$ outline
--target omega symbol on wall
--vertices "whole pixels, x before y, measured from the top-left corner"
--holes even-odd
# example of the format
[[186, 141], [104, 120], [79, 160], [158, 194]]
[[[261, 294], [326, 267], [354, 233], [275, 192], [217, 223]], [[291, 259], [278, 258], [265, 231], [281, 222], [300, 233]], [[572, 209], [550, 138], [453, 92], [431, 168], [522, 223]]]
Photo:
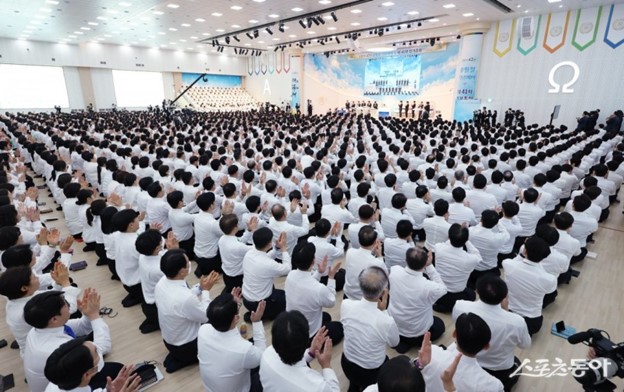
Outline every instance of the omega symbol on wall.
[[[549, 77], [549, 84], [553, 87], [548, 90], [548, 93], [573, 93], [574, 89], [570, 87], [579, 79], [580, 73], [580, 69], [578, 65], [574, 62], [570, 61], [564, 61], [557, 64], [550, 70]], [[555, 75], [560, 68], [567, 67], [572, 68], [573, 72], [572, 78], [567, 82], [563, 86], [555, 81]]]

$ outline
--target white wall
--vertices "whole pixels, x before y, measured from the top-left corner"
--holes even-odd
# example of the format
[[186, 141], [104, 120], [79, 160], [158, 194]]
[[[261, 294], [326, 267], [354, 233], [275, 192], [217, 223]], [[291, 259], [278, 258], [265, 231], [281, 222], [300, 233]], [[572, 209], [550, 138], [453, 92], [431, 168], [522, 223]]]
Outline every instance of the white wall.
[[[267, 71], [266, 74], [252, 72], [251, 77], [247, 72], [245, 67], [245, 79], [244, 85], [246, 90], [259, 102], [269, 102], [280, 106], [282, 102], [290, 102], [291, 94], [291, 89], [292, 67], [297, 66], [298, 63], [295, 58], [291, 58], [291, 67], [288, 73], [284, 72], [283, 70], [279, 73], [275, 72], [271, 73]], [[259, 69], [259, 61], [267, 62], [266, 56], [271, 56], [271, 61], [280, 61], [281, 52], [276, 53], [270, 52], [263, 57], [248, 57], [249, 64], [245, 63], [250, 70], [253, 69], [253, 61], [256, 61], [256, 68]], [[283, 56], [289, 56], [286, 52]]]
[[173, 73], [169, 72], [164, 72], [162, 73], [163, 81], [163, 85], [164, 89], [165, 99], [173, 100], [176, 96], [175, 91], [174, 78]]
[[[603, 42], [608, 16], [609, 6], [604, 6], [595, 43], [581, 52], [571, 44], [576, 18], [576, 11], [571, 13], [567, 36], [563, 47], [551, 54], [542, 46], [546, 24], [547, 15], [542, 16], [537, 48], [525, 56], [516, 49], [517, 35], [516, 33], [512, 50], [502, 58], [493, 53], [493, 46], [495, 38], [496, 24], [485, 35], [478, 82], [477, 95], [482, 101], [482, 106], [498, 110], [500, 122], [503, 112], [509, 107], [524, 111], [528, 123], [548, 123], [554, 105], [561, 104], [559, 119], [554, 121], [555, 125], [563, 124], [576, 127], [576, 117], [581, 115], [583, 110], [602, 109], [599, 122], [618, 109], [622, 108], [621, 94], [624, 89], [624, 79], [622, 75], [624, 60], [624, 44], [615, 50]], [[553, 66], [563, 61], [573, 61], [580, 67], [580, 76], [573, 86], [574, 92], [570, 94], [559, 93], [550, 94], [549, 74]], [[571, 80], [572, 71], [568, 66], [557, 71], [556, 79], [560, 84]]]
[[82, 89], [79, 72], [77, 67], [63, 67], [63, 71], [66, 85], [69, 102], [69, 109], [84, 109], [86, 105], [84, 102]]
[[90, 70], [94, 94], [95, 102], [93, 102], [94, 108], [95, 110], [112, 108], [112, 103], [117, 104], [116, 100], [112, 70], [108, 69], [94, 68]]

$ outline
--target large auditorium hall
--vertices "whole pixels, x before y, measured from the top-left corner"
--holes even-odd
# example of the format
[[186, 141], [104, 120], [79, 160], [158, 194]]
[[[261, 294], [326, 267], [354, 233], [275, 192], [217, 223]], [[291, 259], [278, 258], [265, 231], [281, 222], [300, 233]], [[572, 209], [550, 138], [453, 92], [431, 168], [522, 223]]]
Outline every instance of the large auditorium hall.
[[213, 392], [472, 392], [614, 391], [624, 389], [624, 334], [622, 292], [624, 141], [621, 65], [624, 61], [624, 3], [613, 0], [213, 0], [10, 0], [0, 6], [0, 391], [62, 392], [208, 391]]

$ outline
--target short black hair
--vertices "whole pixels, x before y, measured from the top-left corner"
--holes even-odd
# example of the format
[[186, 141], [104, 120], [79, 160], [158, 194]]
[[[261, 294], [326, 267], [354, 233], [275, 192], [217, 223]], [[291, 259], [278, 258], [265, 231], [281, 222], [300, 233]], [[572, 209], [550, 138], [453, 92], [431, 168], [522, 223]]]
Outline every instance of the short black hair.
[[3, 266], [8, 269], [13, 267], [22, 266], [30, 266], [31, 260], [32, 262], [33, 252], [29, 244], [20, 244], [18, 245], [13, 245], [3, 252], [1, 259]]
[[24, 297], [25, 293], [21, 288], [25, 286], [29, 286], [31, 277], [33, 273], [31, 267], [27, 266], [17, 266], [19, 267], [8, 268], [4, 273], [0, 274], [0, 294], [6, 297], [10, 300], [18, 299]]
[[155, 250], [162, 242], [162, 237], [159, 231], [154, 229], [149, 229], [138, 235], [135, 244], [136, 250], [141, 254], [147, 256], [152, 256]]
[[76, 339], [72, 339], [62, 344], [50, 354], [46, 361], [44, 372], [45, 377], [53, 384], [64, 390], [72, 390], [78, 387], [82, 381], [84, 374], [94, 367], [94, 362], [91, 352], [88, 347], [83, 344], [87, 340], [81, 337]]
[[214, 193], [210, 192], [204, 192], [197, 197], [196, 202], [197, 206], [201, 210], [205, 212], [213, 205], [215, 201], [215, 197]]
[[519, 206], [516, 202], [509, 200], [508, 200], [502, 203], [502, 209], [505, 217], [511, 218], [512, 217], [517, 215], [519, 211]]
[[449, 204], [446, 200], [442, 199], [439, 199], [434, 202], [434, 212], [436, 216], [443, 216], [448, 213], [449, 205]]
[[298, 242], [293, 251], [292, 258], [292, 263], [295, 268], [302, 271], [307, 271], [314, 262], [315, 258], [316, 248], [314, 244], [306, 241]]
[[374, 244], [377, 239], [378, 234], [373, 227], [366, 225], [361, 227], [358, 233], [358, 241], [362, 247], [370, 246]]
[[308, 347], [309, 333], [309, 325], [307, 320], [303, 314], [298, 311], [294, 310], [281, 312], [274, 321], [271, 328], [272, 342], [273, 347], [279, 356], [282, 362], [288, 365], [294, 365], [302, 359], [305, 352]]
[[173, 278], [178, 275], [181, 269], [187, 268], [188, 264], [186, 253], [184, 249], [170, 249], [161, 257], [160, 264], [160, 268], [161, 270], [167, 278]]
[[16, 244], [21, 234], [20, 228], [16, 226], [7, 226], [0, 228], [0, 250], [3, 251]]
[[524, 200], [525, 201], [529, 203], [533, 203], [537, 200], [539, 196], [539, 192], [535, 189], [531, 187], [531, 188], [526, 189], [523, 194]]
[[331, 230], [332, 226], [330, 221], [325, 218], [321, 218], [315, 223], [315, 227], [316, 235], [320, 237], [325, 237]]
[[527, 259], [533, 262], [540, 262], [550, 254], [550, 250], [547, 242], [536, 236], [534, 236], [529, 238], [525, 241], [524, 246], [526, 253]]
[[206, 312], [209, 322], [217, 331], [226, 332], [229, 330], [234, 318], [238, 313], [238, 306], [232, 294], [227, 292], [224, 292], [210, 302]]
[[555, 225], [557, 229], [562, 230], [566, 230], [570, 228], [573, 224], [574, 222], [574, 218], [570, 213], [566, 212], [562, 212], [555, 215], [554, 220]]
[[238, 227], [238, 222], [239, 224], [238, 217], [234, 214], [225, 214], [227, 215], [222, 215], [220, 220], [219, 221], [219, 226], [222, 232], [227, 235], [231, 233], [233, 229]]
[[358, 212], [359, 218], [362, 220], [367, 220], [371, 218], [373, 216], [375, 211], [374, 211], [373, 207], [368, 204], [364, 204], [359, 207]]
[[30, 325], [35, 328], [42, 329], [47, 327], [50, 319], [60, 314], [62, 309], [66, 304], [62, 291], [48, 290], [34, 296], [26, 303], [24, 310], [24, 320]]
[[424, 268], [427, 262], [428, 258], [428, 252], [421, 247], [411, 247], [406, 252], [406, 263], [409, 268], [415, 271], [418, 271]]
[[473, 313], [462, 313], [457, 319], [455, 323], [456, 333], [456, 343], [462, 353], [470, 356], [474, 356], [484, 349], [489, 343], [491, 339], [491, 331], [487, 323], [480, 317]]
[[397, 236], [400, 238], [404, 238], [410, 236], [411, 236], [412, 231], [413, 227], [412, 223], [408, 220], [404, 219], [397, 222], [396, 227]]
[[402, 193], [397, 193], [392, 196], [391, 200], [391, 204], [393, 208], [397, 209], [401, 209], [405, 207], [407, 201], [407, 197]]
[[453, 247], [459, 248], [465, 245], [469, 238], [469, 230], [457, 223], [453, 223], [450, 227], [448, 231], [448, 235], [450, 242]]
[[452, 194], [453, 200], [457, 203], [462, 203], [464, 200], [466, 196], [466, 194], [465, 190], [461, 187], [458, 187], [452, 190]]
[[121, 232], [127, 232], [129, 225], [138, 217], [139, 213], [132, 209], [124, 209], [115, 213], [111, 218], [111, 222], [115, 229]]
[[254, 245], [256, 249], [260, 250], [270, 244], [273, 238], [273, 232], [267, 227], [257, 229], [253, 234], [252, 237]]
[[490, 305], [499, 305], [508, 294], [508, 288], [505, 282], [499, 277], [491, 274], [487, 274], [478, 279], [476, 283], [476, 290], [479, 296], [479, 299], [483, 302]]
[[176, 190], [169, 193], [166, 197], [167, 202], [172, 209], [176, 209], [178, 207], [179, 203], [183, 201], [184, 197], [184, 196], [183, 192], [179, 191]]
[[426, 388], [425, 381], [421, 372], [408, 357], [404, 355], [400, 355], [385, 362], [380, 369], [377, 380], [378, 392], [425, 392]]
[[498, 224], [500, 217], [498, 213], [494, 210], [485, 210], [482, 212], [481, 219], [482, 227], [490, 229], [494, 227]]

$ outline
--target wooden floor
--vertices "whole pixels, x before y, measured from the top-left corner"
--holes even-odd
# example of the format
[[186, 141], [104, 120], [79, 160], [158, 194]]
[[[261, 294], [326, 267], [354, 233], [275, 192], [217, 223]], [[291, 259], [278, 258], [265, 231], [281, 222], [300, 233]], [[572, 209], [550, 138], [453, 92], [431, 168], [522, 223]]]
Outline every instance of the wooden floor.
[[[595, 237], [596, 242], [588, 247], [590, 251], [597, 253], [597, 259], [588, 259], [575, 266], [582, 274], [570, 284], [559, 287], [559, 297], [544, 313], [545, 320], [543, 330], [533, 338], [532, 348], [516, 352], [520, 359], [530, 359], [532, 364], [538, 359], [548, 359], [552, 364], [559, 358], [568, 365], [573, 358], [584, 358], [587, 350], [583, 345], [570, 345], [564, 340], [549, 333], [552, 322], [563, 320], [580, 331], [594, 327], [608, 331], [615, 342], [624, 341], [624, 324], [622, 320], [624, 305], [622, 299], [624, 251], [624, 217], [621, 205], [613, 205], [608, 220], [601, 225]], [[150, 360], [162, 363], [167, 352], [158, 331], [145, 336], [139, 332], [138, 326], [144, 318], [139, 305], [128, 309], [122, 307], [120, 303], [125, 293], [119, 282], [110, 280], [108, 268], [95, 266], [95, 253], [85, 255], [82, 251], [83, 244], [74, 244], [74, 261], [87, 260], [90, 265], [87, 269], [73, 273], [73, 278], [82, 288], [94, 287], [102, 294], [101, 306], [112, 307], [119, 314], [114, 318], [104, 318], [110, 327], [113, 344], [112, 352], [105, 360], [122, 362], [127, 364]], [[577, 391], [581, 388], [570, 375], [536, 378], [522, 377], [514, 391], [530, 392], [535, 391]], [[165, 374], [165, 379], [150, 391], [202, 391], [197, 365], [171, 374]], [[14, 373], [16, 382], [15, 391], [27, 391], [22, 364], [18, 351], [5, 347], [0, 350], [0, 375]], [[341, 344], [334, 347], [333, 366], [340, 380], [343, 392], [347, 390], [348, 384], [340, 365]], [[3, 303], [0, 307], [0, 337], [10, 342], [14, 340], [5, 322], [5, 307]], [[447, 331], [437, 343], [448, 345], [452, 340], [451, 334], [453, 327], [449, 316], [437, 314], [445, 321]], [[61, 212], [55, 212], [41, 216], [44, 220], [53, 217], [60, 217], [60, 221], [50, 222], [48, 226], [56, 227], [66, 233]], [[339, 319], [339, 309], [342, 296], [338, 295], [337, 306], [329, 311], [335, 319]], [[54, 208], [52, 200], [42, 191], [41, 199]], [[223, 289], [221, 282], [211, 290], [213, 297]], [[265, 327], [270, 345], [270, 322]], [[624, 383], [620, 379], [614, 380], [621, 390]], [[398, 354], [389, 348], [388, 355], [392, 357]], [[284, 279], [280, 279], [277, 286], [283, 287]], [[416, 356], [418, 351], [412, 350], [408, 355]], [[193, 274], [192, 283], [196, 282]]]

